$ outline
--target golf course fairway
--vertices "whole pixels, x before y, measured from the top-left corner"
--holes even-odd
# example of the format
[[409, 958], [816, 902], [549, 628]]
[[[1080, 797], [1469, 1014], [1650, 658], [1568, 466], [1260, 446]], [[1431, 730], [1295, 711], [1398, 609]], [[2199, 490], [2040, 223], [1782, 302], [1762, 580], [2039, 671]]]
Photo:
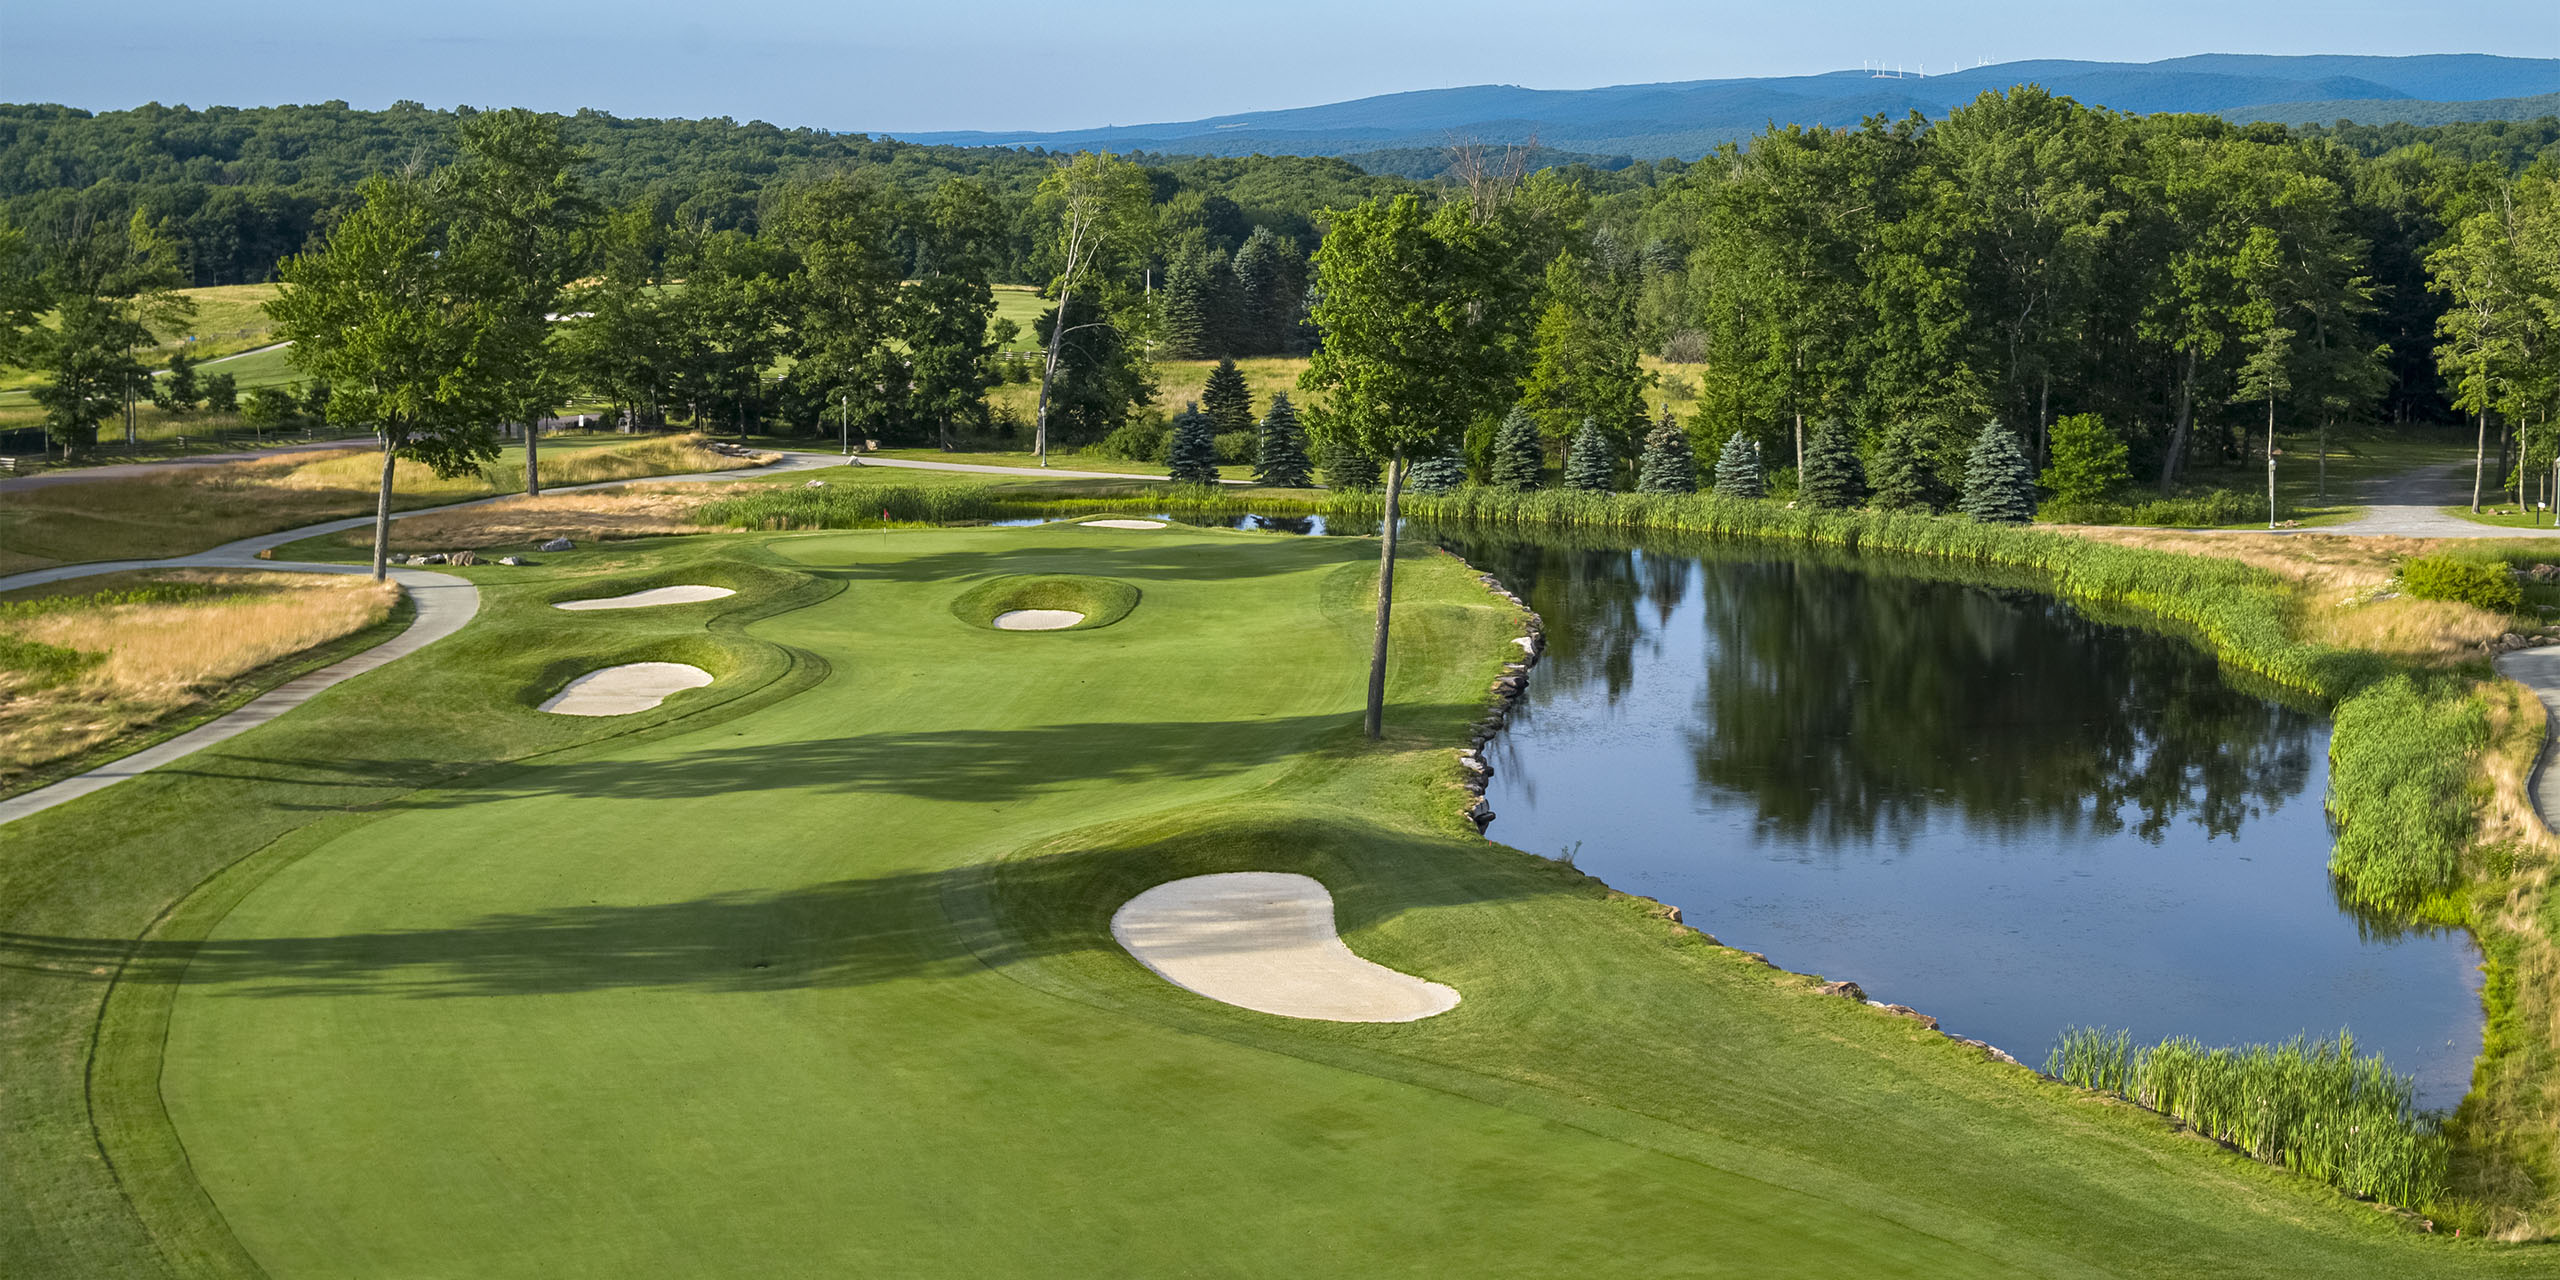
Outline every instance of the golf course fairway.
[[[1400, 570], [1386, 742], [1358, 736], [1376, 544], [1172, 527], [1150, 534], [1051, 526], [660, 539], [469, 571], [487, 603], [469, 630], [177, 766], [0, 829], [0, 1017], [19, 1032], [0, 1059], [0, 1244], [72, 1271], [301, 1276], [1687, 1275], [1812, 1276], [2529, 1274], [2543, 1254], [2419, 1235], [2395, 1218], [1751, 961], [1552, 860], [1487, 844], [1463, 820], [1454, 756], [1522, 624], [1458, 562], [1416, 544]], [[1221, 1005], [1166, 983], [1113, 942], [1112, 912], [1157, 883], [1236, 870], [1311, 875], [1332, 893], [1343, 940], [1364, 959], [1465, 993], [1456, 1008], [1412, 1023], [1310, 1023]], [[957, 596], [998, 575], [1089, 575], [1134, 585], [1145, 603], [1108, 627], [1005, 633], [954, 616]], [[543, 715], [535, 704], [576, 672], [633, 662], [687, 662], [718, 677], [654, 710], [609, 721]], [[561, 618], [549, 603], [676, 582], [735, 588], [717, 601]]]

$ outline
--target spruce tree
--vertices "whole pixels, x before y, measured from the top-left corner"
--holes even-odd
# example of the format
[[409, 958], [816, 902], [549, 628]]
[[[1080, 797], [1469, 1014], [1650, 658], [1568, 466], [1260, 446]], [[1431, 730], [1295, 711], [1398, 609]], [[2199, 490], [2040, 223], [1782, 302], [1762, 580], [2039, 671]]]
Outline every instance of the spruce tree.
[[1608, 438], [1595, 419], [1586, 418], [1572, 440], [1563, 479], [1566, 489], [1590, 492], [1608, 492], [1615, 488], [1615, 457]]
[[1214, 424], [1193, 404], [1186, 404], [1185, 409], [1175, 417], [1169, 442], [1167, 459], [1171, 481], [1178, 484], [1216, 484], [1219, 478], [1214, 439]]
[[1305, 437], [1294, 408], [1285, 393], [1275, 393], [1260, 428], [1260, 447], [1253, 475], [1258, 484], [1275, 487], [1307, 487], [1313, 483], [1313, 468], [1308, 456]]
[[1637, 491], [1647, 493], [1694, 493], [1697, 488], [1696, 462], [1687, 435], [1668, 408], [1647, 436], [1640, 464]]
[[1446, 452], [1414, 463], [1406, 481], [1407, 491], [1422, 493], [1445, 493], [1459, 488], [1466, 481], [1466, 464], [1463, 455], [1454, 448]]
[[1244, 378], [1231, 357], [1222, 357], [1208, 378], [1199, 403], [1201, 411], [1208, 416], [1216, 434], [1252, 431], [1255, 425], [1251, 411], [1251, 394]]
[[1543, 484], [1544, 444], [1537, 421], [1524, 407], [1515, 406], [1504, 419], [1493, 443], [1490, 480], [1495, 487], [1511, 491], [1531, 491]]
[[1373, 455], [1360, 448], [1356, 442], [1338, 436], [1327, 444], [1323, 452], [1322, 471], [1325, 484], [1329, 488], [1346, 491], [1370, 491], [1380, 488], [1382, 469], [1380, 461]]
[[1906, 420], [1893, 426], [1880, 444], [1874, 480], [1873, 505], [1884, 510], [1919, 510], [1934, 514], [1945, 510], [1948, 500], [1946, 485], [1940, 476], [1928, 432], [1917, 422]]
[[1977, 522], [2023, 524], [2032, 520], [2036, 504], [2033, 472], [2012, 434], [1995, 419], [1987, 424], [1969, 454], [1960, 510]]
[[1757, 442], [1743, 432], [1737, 431], [1725, 444], [1715, 465], [1713, 492], [1721, 498], [1761, 498], [1765, 491]]
[[1209, 283], [1200, 264], [1188, 255], [1176, 258], [1169, 267], [1160, 293], [1163, 324], [1162, 341], [1156, 354], [1159, 358], [1177, 360], [1205, 359], [1214, 353], [1215, 334]]
[[1808, 443], [1799, 486], [1799, 500], [1803, 506], [1820, 509], [1850, 509], [1864, 503], [1868, 492], [1864, 469], [1855, 448], [1853, 431], [1835, 419], [1823, 420]]

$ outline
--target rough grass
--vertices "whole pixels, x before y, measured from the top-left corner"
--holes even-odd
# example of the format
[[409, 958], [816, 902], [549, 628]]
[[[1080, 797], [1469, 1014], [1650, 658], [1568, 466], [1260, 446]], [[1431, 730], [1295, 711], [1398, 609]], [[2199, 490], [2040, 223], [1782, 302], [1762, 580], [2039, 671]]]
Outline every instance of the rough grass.
[[[294, 656], [373, 626], [389, 616], [400, 593], [394, 585], [335, 575], [195, 571], [150, 575], [134, 584], [83, 582], [87, 595], [62, 592], [0, 606], [0, 791], [13, 791], [58, 762], [97, 752], [220, 700], [242, 680]], [[18, 660], [10, 650], [20, 644], [82, 656], [68, 671]]]

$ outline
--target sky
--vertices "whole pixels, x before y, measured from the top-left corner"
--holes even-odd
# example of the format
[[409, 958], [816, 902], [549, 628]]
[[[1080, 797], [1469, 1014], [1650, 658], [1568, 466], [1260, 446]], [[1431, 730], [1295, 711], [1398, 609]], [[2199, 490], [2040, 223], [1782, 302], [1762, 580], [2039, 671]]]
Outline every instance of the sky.
[[1556, 88], [1830, 71], [1877, 60], [1922, 69], [2047, 57], [2139, 62], [2203, 52], [2385, 54], [2476, 52], [2560, 58], [2560, 4], [2550, 0], [2437, 0], [2425, 4], [2340, 0], [2173, 0], [2090, 5], [2014, 0], [1735, 4], [1716, 0], [1299, 0], [1271, 6], [1126, 0], [1052, 0], [1047, 5], [858, 0], [458, 0], [392, 5], [354, 0], [258, 0], [234, 6], [160, 0], [0, 0], [0, 100], [114, 109], [144, 104], [259, 105], [339, 99], [370, 109], [408, 98], [434, 106], [595, 107], [621, 116], [712, 116], [878, 134], [958, 129], [1049, 130], [1164, 121], [1322, 103], [1397, 91], [1494, 82]]

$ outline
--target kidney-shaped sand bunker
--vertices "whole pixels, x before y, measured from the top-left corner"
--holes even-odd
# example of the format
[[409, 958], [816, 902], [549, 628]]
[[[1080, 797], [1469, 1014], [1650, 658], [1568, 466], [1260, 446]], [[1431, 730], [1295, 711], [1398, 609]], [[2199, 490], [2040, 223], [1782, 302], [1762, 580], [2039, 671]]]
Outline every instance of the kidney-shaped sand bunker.
[[955, 616], [974, 625], [1009, 631], [1044, 631], [1089, 629], [1109, 625], [1127, 615], [1141, 596], [1136, 586], [1113, 579], [1080, 575], [1010, 575], [988, 580], [957, 597], [952, 606]]
[[1317, 879], [1292, 873], [1239, 872], [1199, 876], [1160, 884], [1133, 897], [1112, 916], [1113, 937], [1135, 958], [1168, 981], [1208, 998], [1278, 1016], [1346, 1022], [1407, 1022], [1443, 1013], [1461, 1001], [1457, 990], [1364, 960], [1339, 940], [1331, 895]]
[[557, 714], [581, 716], [615, 716], [653, 709], [674, 693], [711, 684], [714, 677], [699, 667], [674, 662], [640, 662], [604, 668], [575, 677], [539, 706], [541, 710]]
[[588, 598], [557, 602], [552, 607], [565, 611], [591, 611], [654, 607], [686, 603], [697, 603], [724, 598], [736, 594], [733, 588], [694, 584], [652, 588], [615, 596]]

